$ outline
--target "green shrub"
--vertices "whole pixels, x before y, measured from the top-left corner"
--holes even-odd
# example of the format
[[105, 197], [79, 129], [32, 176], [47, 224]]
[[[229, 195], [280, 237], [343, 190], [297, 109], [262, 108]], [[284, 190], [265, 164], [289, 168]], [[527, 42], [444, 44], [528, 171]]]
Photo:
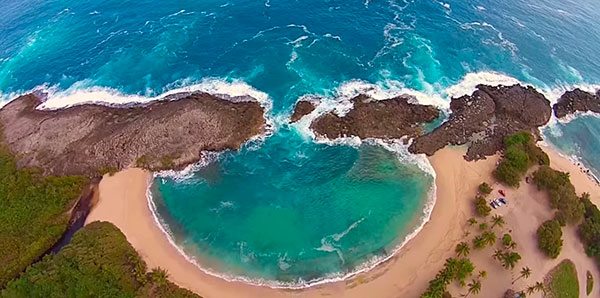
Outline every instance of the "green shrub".
[[550, 206], [553, 208], [558, 209], [556, 216], [556, 220], [563, 226], [569, 223], [575, 224], [581, 221], [585, 211], [585, 207], [582, 201], [576, 194], [574, 186], [570, 182], [569, 174], [554, 170], [548, 166], [541, 166], [534, 174], [533, 179], [539, 190], [546, 190], [548, 194]]
[[52, 177], [42, 177], [39, 170], [31, 169], [17, 169], [15, 156], [4, 146], [0, 144], [0, 265], [0, 288], [20, 273], [30, 264], [56, 243], [66, 229], [69, 219], [68, 211], [74, 204], [84, 188], [90, 182], [87, 178], [80, 176]]
[[563, 243], [562, 236], [562, 232], [560, 224], [555, 220], [550, 220], [543, 223], [537, 230], [538, 246], [543, 252], [550, 257], [554, 259], [558, 257], [562, 248]]
[[485, 183], [480, 184], [478, 189], [481, 194], [489, 195], [492, 191], [492, 189], [488, 184], [484, 182]]
[[486, 200], [482, 197], [478, 196], [475, 200], [475, 204], [476, 212], [479, 216], [484, 217], [489, 215], [491, 211], [491, 207], [488, 205]]
[[499, 181], [509, 186], [518, 187], [522, 176], [530, 167], [536, 164], [549, 164], [549, 158], [542, 149], [536, 146], [533, 136], [528, 132], [521, 132], [505, 137], [504, 142], [504, 155], [502, 161], [494, 171], [494, 177]]
[[585, 207], [585, 215], [583, 220], [578, 229], [578, 235], [583, 244], [587, 255], [594, 258], [600, 266], [600, 211], [590, 200], [588, 194], [585, 194], [581, 197]]
[[5, 297], [174, 297], [198, 297], [189, 291], [181, 289], [166, 280], [167, 273], [163, 270], [154, 270], [146, 275], [146, 264], [131, 245], [127, 241], [124, 235], [112, 224], [105, 222], [93, 222], [74, 234], [71, 243], [61, 249], [56, 255], [48, 256], [41, 261], [29, 267], [21, 277], [9, 283], [7, 287], [0, 296]]

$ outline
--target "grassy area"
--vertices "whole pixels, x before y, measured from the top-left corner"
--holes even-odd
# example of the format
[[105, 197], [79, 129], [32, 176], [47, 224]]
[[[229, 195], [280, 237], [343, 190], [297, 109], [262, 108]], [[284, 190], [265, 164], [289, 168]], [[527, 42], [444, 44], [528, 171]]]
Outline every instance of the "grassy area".
[[53, 256], [47, 256], [41, 261], [29, 267], [24, 275], [8, 284], [7, 288], [0, 293], [1, 298], [35, 297], [171, 297], [175, 298], [194, 297], [199, 297], [189, 291], [178, 287], [168, 281], [166, 272], [158, 269], [146, 274], [146, 264], [126, 239], [119, 229], [107, 222], [94, 222], [76, 233], [70, 243]]
[[17, 169], [15, 156], [0, 142], [0, 265], [0, 289], [10, 280], [14, 278], [55, 244], [59, 240], [66, 228], [69, 220], [68, 210], [73, 206], [83, 189], [89, 182], [87, 178], [80, 176], [54, 177], [52, 176], [42, 177], [39, 170], [33, 169]]
[[563, 261], [550, 271], [547, 275], [545, 279], [547, 290], [547, 295], [552, 298], [579, 298], [579, 287], [575, 265], [568, 259]]
[[588, 296], [590, 295], [593, 289], [594, 282], [593, 277], [593, 276], [589, 270], [588, 270], [586, 274], [586, 292]]

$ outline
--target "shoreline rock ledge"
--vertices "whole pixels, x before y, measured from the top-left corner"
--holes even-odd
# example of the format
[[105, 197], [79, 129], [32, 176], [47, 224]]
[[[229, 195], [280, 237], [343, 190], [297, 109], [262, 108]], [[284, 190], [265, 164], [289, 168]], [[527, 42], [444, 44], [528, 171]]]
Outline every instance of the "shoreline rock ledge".
[[[434, 120], [439, 117], [440, 112], [435, 106], [412, 103], [413, 98], [409, 96], [401, 96], [389, 99], [379, 100], [375, 100], [366, 95], [361, 94], [349, 100], [353, 103], [353, 107], [345, 116], [339, 116], [332, 111], [322, 115], [313, 120], [309, 128], [317, 134], [332, 139], [350, 136], [356, 136], [362, 139], [369, 138], [394, 139], [398, 139], [405, 136], [415, 136], [421, 134], [423, 130], [423, 124]], [[296, 107], [301, 107], [300, 102]]]
[[600, 113], [600, 90], [595, 94], [583, 91], [580, 89], [576, 89], [574, 90], [565, 92], [559, 99], [553, 107], [554, 112], [556, 117], [560, 119], [573, 114], [577, 112], [589, 112]]
[[80, 175], [95, 176], [133, 166], [143, 167], [151, 170], [180, 169], [201, 159], [203, 151], [219, 151], [229, 149], [237, 149], [245, 142], [263, 132], [265, 124], [264, 109], [257, 101], [232, 102], [206, 93], [183, 94], [178, 100], [165, 99], [141, 105], [122, 107], [114, 107], [92, 104], [85, 104], [57, 110], [39, 110], [35, 108], [42, 103], [37, 96], [30, 94], [17, 98], [0, 109], [0, 142], [6, 144], [11, 151], [19, 156], [18, 167], [39, 167], [45, 175]]
[[431, 132], [415, 139], [409, 148], [412, 153], [432, 155], [438, 150], [448, 145], [461, 145], [468, 144], [468, 149], [465, 156], [465, 160], [478, 160], [495, 154], [503, 148], [504, 137], [521, 131], [528, 131], [539, 137], [539, 128], [549, 122], [552, 112], [550, 102], [540, 93], [532, 87], [524, 87], [520, 85], [494, 87], [485, 85], [479, 85], [473, 94], [451, 99], [450, 105], [451, 113], [449, 119]]

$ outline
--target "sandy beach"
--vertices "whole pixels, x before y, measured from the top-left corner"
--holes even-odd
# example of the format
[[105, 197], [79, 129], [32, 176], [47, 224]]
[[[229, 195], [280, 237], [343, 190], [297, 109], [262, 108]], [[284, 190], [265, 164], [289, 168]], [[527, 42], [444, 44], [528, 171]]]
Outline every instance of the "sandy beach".
[[[465, 148], [446, 148], [437, 152], [430, 160], [436, 172], [437, 200], [430, 220], [418, 235], [406, 244], [396, 256], [372, 270], [348, 280], [318, 286], [303, 290], [280, 290], [227, 281], [206, 274], [184, 258], [169, 242], [166, 236], [156, 224], [147, 203], [146, 190], [153, 174], [139, 169], [129, 169], [104, 178], [99, 186], [100, 194], [98, 203], [92, 210], [86, 222], [99, 220], [112, 222], [121, 229], [129, 241], [139, 252], [150, 268], [161, 267], [168, 271], [170, 280], [205, 297], [319, 297], [323, 296], [340, 297], [417, 297], [426, 289], [428, 282], [442, 266], [446, 258], [454, 256], [454, 246], [461, 241], [470, 240], [477, 231], [475, 227], [468, 227], [466, 220], [473, 216], [473, 200], [478, 185], [482, 182], [492, 183], [491, 173], [498, 158], [494, 157], [479, 162], [467, 162], [462, 158]], [[548, 270], [565, 258], [571, 259], [577, 267], [580, 280], [581, 293], [585, 293], [585, 271], [589, 270], [593, 272], [595, 280], [600, 280], [600, 276], [592, 259], [586, 257], [572, 226], [564, 230], [564, 247], [559, 259], [550, 260], [539, 252], [535, 238], [535, 233], [540, 223], [552, 217], [545, 195], [533, 186], [524, 183], [517, 191], [503, 188], [507, 193], [508, 205], [492, 211], [503, 215], [507, 223], [503, 228], [494, 228], [497, 235], [512, 229], [513, 238], [518, 244], [518, 251], [523, 258], [513, 272], [504, 269], [491, 257], [494, 249], [490, 247], [480, 251], [472, 251], [470, 258], [476, 266], [476, 271], [484, 270], [488, 271], [488, 278], [482, 281], [482, 291], [479, 297], [501, 297], [522, 266], [529, 266], [533, 273], [529, 279], [516, 282], [513, 288], [522, 289], [536, 281], [541, 280]], [[572, 181], [578, 192], [590, 192], [594, 203], [599, 204], [600, 188], [568, 160], [560, 156], [550, 148], [544, 148], [549, 154], [556, 169], [570, 172]], [[455, 297], [467, 290], [453, 286], [449, 288]], [[473, 235], [465, 238], [466, 230], [472, 231]]]

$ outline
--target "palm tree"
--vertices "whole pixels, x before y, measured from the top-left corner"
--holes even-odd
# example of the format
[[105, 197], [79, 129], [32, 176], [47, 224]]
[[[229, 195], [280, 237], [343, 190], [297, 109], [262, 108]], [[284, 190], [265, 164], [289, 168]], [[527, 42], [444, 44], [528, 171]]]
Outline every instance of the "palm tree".
[[487, 231], [482, 234], [482, 237], [485, 245], [492, 246], [496, 241], [496, 237], [495, 233], [491, 231]]
[[493, 255], [493, 258], [498, 261], [500, 261], [503, 257], [504, 254], [502, 250], [496, 249]]
[[512, 285], [513, 284], [518, 280], [524, 277], [527, 278], [529, 278], [531, 274], [531, 269], [529, 267], [525, 266], [525, 268], [524, 266], [520, 272], [520, 275], [516, 279], [512, 281]]
[[467, 294], [464, 295], [464, 297], [466, 297], [470, 295], [471, 293], [478, 294], [481, 290], [481, 282], [478, 280], [472, 280], [472, 282], [468, 284], [469, 289], [468, 290]]
[[521, 257], [518, 253], [514, 252], [508, 252], [503, 254], [502, 259], [502, 266], [506, 269], [513, 269], [517, 263], [521, 258]]
[[168, 275], [167, 271], [159, 267], [158, 268], [154, 268], [150, 273], [151, 280], [152, 280], [154, 284], [159, 285], [165, 285], [167, 282]]
[[456, 245], [455, 251], [459, 257], [464, 256], [464, 257], [468, 256], [470, 252], [470, 248], [467, 242], [460, 242], [460, 243]]
[[467, 222], [469, 226], [472, 226], [478, 223], [476, 219], [474, 218], [470, 218]]
[[505, 222], [502, 216], [500, 215], [494, 215], [492, 218], [492, 224], [491, 228], [493, 229], [495, 226], [499, 226], [501, 229], [505, 223]]
[[529, 285], [531, 286], [528, 286], [526, 290], [528, 292], [526, 293], [530, 295], [533, 294], [536, 290], [536, 289], [534, 285]]
[[545, 296], [546, 292], [546, 289], [543, 283], [538, 281], [539, 282], [536, 282], [534, 286], [535, 290], [539, 292], [540, 291], [544, 293]]
[[473, 244], [474, 248], [479, 249], [481, 249], [485, 247], [486, 243], [484, 240], [482, 236], [476, 236], [473, 240]]
[[488, 273], [484, 270], [480, 271], [479, 272], [478, 277], [481, 278], [486, 278], [487, 274]]

